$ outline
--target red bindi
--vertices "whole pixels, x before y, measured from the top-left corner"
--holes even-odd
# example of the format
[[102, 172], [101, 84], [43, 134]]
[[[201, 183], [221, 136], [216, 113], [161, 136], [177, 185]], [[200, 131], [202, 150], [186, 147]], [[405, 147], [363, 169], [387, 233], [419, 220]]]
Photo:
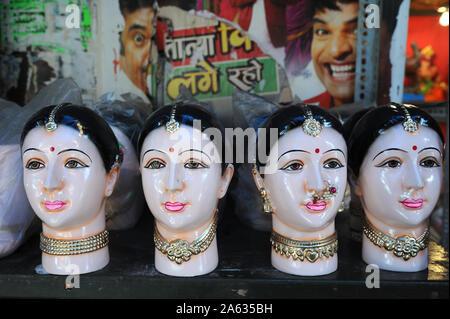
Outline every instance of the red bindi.
[[417, 146], [415, 144], [412, 148], [414, 151], [417, 150]]
[[318, 149], [317, 147], [315, 150], [315, 153], [319, 153], [320, 151], [319, 147]]
[[173, 146], [172, 148], [171, 146], [169, 149], [170, 152], [173, 152], [174, 150]]
[[54, 146], [50, 147], [50, 151], [52, 152], [56, 149], [53, 147]]

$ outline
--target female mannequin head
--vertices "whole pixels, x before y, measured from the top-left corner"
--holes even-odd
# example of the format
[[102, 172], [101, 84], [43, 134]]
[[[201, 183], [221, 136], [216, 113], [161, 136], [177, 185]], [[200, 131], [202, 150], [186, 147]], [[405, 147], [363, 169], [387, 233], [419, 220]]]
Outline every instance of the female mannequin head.
[[[438, 200], [442, 183], [442, 163], [444, 151], [443, 136], [439, 126], [433, 118], [425, 112], [411, 105], [401, 105], [393, 103], [369, 110], [355, 125], [348, 140], [350, 158], [349, 165], [357, 181], [357, 192], [361, 199], [363, 207], [366, 212], [391, 225], [397, 227], [417, 226], [428, 218]], [[412, 125], [409, 131], [403, 126], [408, 124]]]
[[[225, 146], [223, 130], [217, 120], [207, 111], [197, 105], [177, 103], [179, 104], [165, 106], [152, 113], [145, 123], [139, 139], [138, 146], [144, 194], [148, 205], [156, 220], [156, 230], [168, 239], [181, 239], [190, 242], [197, 239], [214, 221], [218, 200], [225, 195], [233, 174], [233, 168], [232, 164], [226, 165], [222, 160], [223, 150]], [[180, 256], [173, 260], [169, 252], [168, 256], [171, 261], [176, 261], [179, 265], [170, 262], [157, 251], [155, 258], [155, 265], [158, 270], [169, 275], [186, 276], [199, 275], [213, 270], [217, 265], [218, 257], [214, 239], [213, 244], [214, 248], [209, 248], [203, 254], [182, 260]], [[213, 134], [213, 140], [209, 134]]]
[[[260, 159], [254, 173], [255, 182], [263, 197], [265, 207], [269, 206], [272, 213], [272, 265], [281, 271], [297, 275], [311, 276], [332, 273], [337, 269], [337, 239], [334, 226], [334, 220], [345, 194], [346, 183], [347, 147], [342, 134], [343, 130], [339, 121], [327, 112], [319, 107], [311, 105], [298, 104], [280, 109], [272, 114], [262, 126], [267, 130], [259, 131], [257, 144], [259, 156], [261, 146], [269, 156], [263, 164]], [[278, 140], [271, 140], [265, 135], [270, 134], [270, 128], [278, 129]], [[310, 246], [315, 240], [317, 244]]]
[[[418, 271], [426, 268], [428, 264], [426, 249], [428, 238], [427, 221], [438, 200], [442, 184], [443, 172], [442, 168], [444, 149], [444, 139], [438, 124], [430, 115], [414, 106], [391, 103], [392, 104], [377, 107], [364, 114], [354, 125], [348, 140], [350, 159], [349, 165], [353, 175], [356, 193], [360, 198], [364, 214], [364, 233], [362, 251], [363, 259], [368, 263], [376, 264], [382, 269], [398, 271]], [[377, 236], [381, 233], [390, 238], [381, 242]]]
[[67, 229], [81, 226], [87, 223], [97, 215], [103, 207], [105, 197], [109, 196], [112, 192], [119, 173], [119, 164], [120, 158], [118, 143], [112, 131], [108, 125], [101, 117], [91, 110], [85, 107], [68, 104], [46, 107], [34, 114], [24, 127], [21, 139], [24, 169], [24, 182], [27, 196], [33, 209], [41, 220], [51, 228]]
[[[224, 141], [215, 137], [212, 142], [210, 136], [204, 132], [208, 128], [217, 128], [222, 135], [221, 125], [207, 111], [196, 105], [184, 104], [164, 106], [152, 114], [145, 123], [139, 141], [139, 150], [144, 192], [149, 207], [156, 219], [168, 228], [176, 230], [192, 230], [202, 225], [212, 218], [219, 199], [224, 196], [233, 173], [232, 165], [226, 165], [222, 160]], [[179, 128], [173, 132], [169, 132], [165, 125], [171, 120], [172, 111], [174, 114], [173, 120], [179, 123]], [[200, 126], [196, 129], [194, 121], [200, 121]]]
[[[342, 127], [339, 121], [320, 107], [299, 104], [280, 109], [272, 114], [261, 127], [268, 129], [273, 128], [278, 129], [278, 141], [271, 141], [268, 137], [265, 144], [261, 145], [261, 135], [258, 136], [258, 147], [264, 147], [269, 160], [265, 163], [258, 162], [258, 168], [267, 167], [267, 163], [276, 166], [272, 173], [262, 175], [256, 174], [256, 183], [259, 189], [263, 187], [267, 190], [275, 215], [292, 228], [304, 231], [310, 231], [319, 230], [333, 221], [344, 195], [346, 186], [346, 173], [347, 151], [346, 144], [342, 134]], [[313, 120], [317, 121], [317, 130], [311, 132], [307, 131], [307, 124], [311, 121], [311, 115]], [[331, 195], [323, 199], [323, 194], [328, 191]]]

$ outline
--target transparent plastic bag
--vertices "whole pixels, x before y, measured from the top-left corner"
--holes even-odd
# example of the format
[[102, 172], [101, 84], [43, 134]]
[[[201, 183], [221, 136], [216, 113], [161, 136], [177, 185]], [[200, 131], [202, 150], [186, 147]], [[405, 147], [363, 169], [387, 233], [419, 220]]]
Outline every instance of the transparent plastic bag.
[[[271, 231], [272, 222], [270, 215], [264, 214], [262, 200], [253, 178], [252, 169], [255, 160], [254, 155], [250, 155], [251, 162], [248, 161], [248, 150], [245, 150], [244, 158], [246, 163], [239, 163], [235, 165], [235, 180], [230, 187], [230, 193], [234, 200], [236, 214], [243, 223], [257, 230], [266, 231]], [[239, 127], [243, 129], [252, 128], [257, 132], [258, 129], [263, 123], [279, 106], [268, 101], [260, 96], [245, 92], [235, 88], [233, 92], [233, 123], [234, 127]], [[256, 140], [254, 141], [249, 141], [248, 145], [256, 145]]]
[[[1, 112], [0, 123], [1, 131], [5, 133], [0, 137], [0, 258], [8, 255], [15, 251], [23, 242], [26, 238], [25, 234], [34, 217], [34, 213], [29, 204], [23, 184], [23, 172], [20, 146], [18, 142], [21, 130], [16, 127], [21, 123], [12, 114], [20, 114], [20, 107], [16, 105], [8, 107], [9, 112]], [[5, 111], [6, 108], [4, 100], [0, 100], [0, 110]]]
[[30, 228], [35, 217], [34, 212], [29, 204], [23, 184], [23, 169], [20, 146], [20, 138], [24, 124], [34, 112], [48, 105], [69, 102], [76, 104], [81, 104], [81, 91], [72, 79], [63, 79], [56, 81], [42, 89], [28, 104], [22, 107], [12, 102], [0, 99], [0, 220], [0, 258], [8, 255], [12, 253], [26, 240], [28, 236], [39, 230], [39, 228]]
[[106, 120], [113, 130], [120, 144], [123, 151], [123, 160], [118, 181], [112, 195], [106, 199], [106, 224], [108, 229], [113, 230], [119, 230], [128, 229], [134, 227], [141, 215], [145, 207], [145, 199], [143, 193], [141, 178], [139, 168], [139, 160], [136, 151], [137, 140], [141, 129], [144, 122], [152, 110], [151, 104], [146, 103], [142, 99], [130, 94], [122, 95], [120, 100], [116, 100], [114, 93], [107, 93], [100, 97], [100, 100], [93, 104], [92, 108]]

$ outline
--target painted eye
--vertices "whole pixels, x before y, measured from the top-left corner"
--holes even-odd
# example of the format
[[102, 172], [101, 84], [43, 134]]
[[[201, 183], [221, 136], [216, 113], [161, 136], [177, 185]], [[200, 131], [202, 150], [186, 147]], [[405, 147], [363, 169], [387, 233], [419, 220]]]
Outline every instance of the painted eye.
[[138, 46], [142, 45], [145, 39], [145, 36], [141, 33], [136, 33], [133, 38], [134, 41]]
[[339, 160], [335, 159], [330, 159], [325, 162], [323, 167], [327, 169], [336, 169], [344, 167]]
[[377, 166], [379, 167], [396, 168], [400, 167], [401, 166], [401, 162], [399, 160], [393, 159], [389, 159], [391, 160], [388, 160]]
[[88, 167], [88, 166], [76, 160], [72, 159], [66, 162], [65, 167], [70, 169], [74, 169]]
[[314, 31], [315, 35], [319, 36], [323, 36], [329, 34], [329, 31], [328, 31], [324, 29], [320, 29], [320, 28]]
[[158, 160], [151, 160], [153, 161], [149, 161], [145, 167], [145, 168], [152, 169], [160, 169], [165, 167], [165, 164], [162, 162]]
[[207, 168], [207, 166], [197, 161], [191, 160], [187, 162], [186, 162], [184, 166], [185, 168], [190, 169], [196, 169]]
[[45, 167], [45, 165], [38, 161], [34, 160], [32, 161], [31, 161], [26, 164], [26, 168], [30, 170], [37, 170]]
[[281, 169], [281, 170], [292, 171], [297, 171], [302, 170], [303, 166], [304, 166], [303, 163], [299, 162], [290, 162], [282, 168]]
[[440, 165], [436, 159], [432, 158], [426, 158], [420, 162], [420, 166], [428, 168], [436, 167], [440, 167]]

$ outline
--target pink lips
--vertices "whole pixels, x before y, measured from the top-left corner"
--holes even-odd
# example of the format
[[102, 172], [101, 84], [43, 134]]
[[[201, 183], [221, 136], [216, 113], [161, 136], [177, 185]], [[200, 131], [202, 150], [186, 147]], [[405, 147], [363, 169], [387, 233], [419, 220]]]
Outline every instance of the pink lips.
[[319, 201], [315, 203], [314, 203], [311, 201], [305, 205], [307, 209], [314, 212], [318, 212], [322, 211], [326, 208], [327, 204], [325, 201]]
[[46, 201], [45, 204], [45, 206], [48, 210], [53, 211], [59, 210], [68, 205], [66, 203], [62, 201]]
[[179, 212], [183, 210], [185, 207], [187, 205], [179, 202], [166, 202], [164, 205], [166, 210], [170, 211], [171, 212]]
[[410, 198], [406, 199], [401, 202], [405, 207], [413, 209], [420, 209], [423, 205], [423, 199], [408, 199]]

